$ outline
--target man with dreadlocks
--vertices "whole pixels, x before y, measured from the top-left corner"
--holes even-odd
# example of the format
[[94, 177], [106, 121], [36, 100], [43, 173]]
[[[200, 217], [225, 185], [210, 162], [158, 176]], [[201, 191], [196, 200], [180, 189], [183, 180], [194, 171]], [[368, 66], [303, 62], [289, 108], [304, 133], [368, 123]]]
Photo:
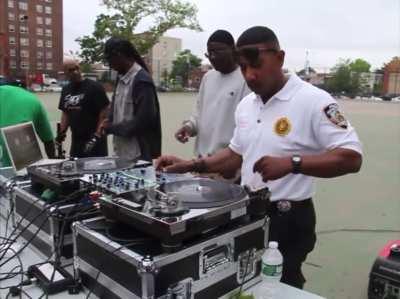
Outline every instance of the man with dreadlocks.
[[224, 30], [217, 30], [208, 39], [206, 56], [214, 68], [206, 73], [202, 80], [196, 105], [193, 113], [190, 119], [184, 121], [180, 129], [176, 132], [175, 136], [177, 140], [183, 143], [187, 142], [190, 137], [196, 137], [195, 154], [200, 157], [205, 157], [212, 154], [228, 145], [233, 134], [234, 128], [234, 114], [237, 104], [250, 92], [237, 64], [234, 54], [234, 40], [231, 34]]
[[113, 37], [106, 42], [104, 51], [105, 57], [111, 68], [118, 72], [118, 79], [111, 106], [109, 119], [102, 124], [103, 130], [106, 134], [113, 134], [113, 140], [114, 150], [117, 156], [131, 160], [140, 158], [149, 161], [158, 157], [161, 153], [161, 125], [159, 104], [154, 83], [150, 75], [147, 67], [140, 55], [130, 41], [119, 38]]
[[191, 160], [185, 160], [172, 156], [162, 156], [156, 163], [157, 168], [169, 172], [185, 172], [189, 171], [226, 173], [241, 168], [241, 183], [254, 191], [267, 187], [271, 192], [269, 215], [270, 219], [270, 241], [279, 241], [279, 248], [283, 256], [283, 269], [281, 281], [301, 289], [305, 282], [301, 267], [309, 252], [313, 250], [316, 239], [315, 227], [316, 219], [312, 198], [315, 194], [314, 177], [331, 178], [359, 171], [362, 163], [362, 153], [361, 144], [354, 129], [341, 113], [337, 103], [328, 93], [303, 81], [294, 74], [286, 75], [282, 69], [284, 63], [285, 53], [281, 48], [274, 32], [267, 27], [257, 26], [245, 31], [238, 39], [236, 52], [240, 68], [249, 88], [253, 91], [240, 102], [235, 113], [235, 131], [228, 147], [209, 157]]

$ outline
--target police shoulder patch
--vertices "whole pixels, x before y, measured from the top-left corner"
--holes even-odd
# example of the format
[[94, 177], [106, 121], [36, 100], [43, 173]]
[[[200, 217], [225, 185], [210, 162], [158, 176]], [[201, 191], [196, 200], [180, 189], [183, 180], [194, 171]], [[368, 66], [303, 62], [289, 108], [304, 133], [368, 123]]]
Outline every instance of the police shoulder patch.
[[347, 121], [341, 112], [340, 112], [338, 104], [334, 103], [332, 103], [330, 104], [324, 108], [324, 112], [328, 119], [334, 124], [344, 129], [347, 129], [348, 127], [348, 123]]

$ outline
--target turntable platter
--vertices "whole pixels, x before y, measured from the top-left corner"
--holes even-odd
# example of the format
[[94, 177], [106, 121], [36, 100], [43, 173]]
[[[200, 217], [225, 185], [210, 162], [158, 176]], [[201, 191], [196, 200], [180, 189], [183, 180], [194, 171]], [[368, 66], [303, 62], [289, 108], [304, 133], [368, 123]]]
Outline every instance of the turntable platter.
[[82, 174], [89, 173], [111, 172], [133, 167], [136, 161], [132, 160], [128, 160], [120, 158], [114, 157], [91, 157], [87, 158], [80, 158], [76, 160], [77, 168], [78, 172]]
[[163, 191], [168, 194], [174, 194], [187, 208], [210, 208], [223, 206], [245, 198], [247, 194], [241, 186], [225, 182], [202, 178], [198, 178], [196, 179], [185, 180], [168, 183], [164, 185]]

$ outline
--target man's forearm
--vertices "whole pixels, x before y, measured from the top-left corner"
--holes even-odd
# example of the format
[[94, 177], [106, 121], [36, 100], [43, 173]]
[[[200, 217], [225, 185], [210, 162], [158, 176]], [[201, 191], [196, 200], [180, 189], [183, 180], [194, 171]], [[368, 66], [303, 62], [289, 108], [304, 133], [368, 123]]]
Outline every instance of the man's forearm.
[[362, 156], [357, 152], [353, 150], [339, 148], [319, 155], [307, 156], [302, 156], [301, 173], [307, 175], [317, 177], [326, 178], [330, 178], [352, 173], [358, 172], [360, 170], [362, 162]]
[[66, 132], [69, 126], [69, 119], [67, 113], [63, 112], [62, 112], [60, 124], [60, 128], [61, 132]]
[[102, 125], [104, 121], [107, 117], [109, 113], [109, 106], [108, 106], [104, 108], [104, 109], [100, 111], [96, 128], [96, 134], [100, 136], [102, 135]]
[[46, 142], [44, 144], [45, 151], [47, 156], [49, 157], [47, 158], [54, 159], [55, 157], [55, 144], [53, 140], [52, 141]]
[[226, 177], [230, 177], [235, 175], [237, 170], [241, 168], [242, 162], [242, 157], [234, 152], [228, 147], [220, 150], [213, 155], [205, 158], [199, 159], [204, 161], [205, 172], [215, 173], [219, 173]]

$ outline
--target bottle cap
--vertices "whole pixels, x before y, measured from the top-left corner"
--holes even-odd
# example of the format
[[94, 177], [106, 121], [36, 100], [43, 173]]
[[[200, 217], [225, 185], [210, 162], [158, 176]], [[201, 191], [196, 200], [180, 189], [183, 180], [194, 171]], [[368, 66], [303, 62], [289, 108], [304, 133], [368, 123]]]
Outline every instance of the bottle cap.
[[275, 249], [279, 248], [278, 247], [278, 242], [274, 241], [270, 241], [268, 245], [268, 248]]

